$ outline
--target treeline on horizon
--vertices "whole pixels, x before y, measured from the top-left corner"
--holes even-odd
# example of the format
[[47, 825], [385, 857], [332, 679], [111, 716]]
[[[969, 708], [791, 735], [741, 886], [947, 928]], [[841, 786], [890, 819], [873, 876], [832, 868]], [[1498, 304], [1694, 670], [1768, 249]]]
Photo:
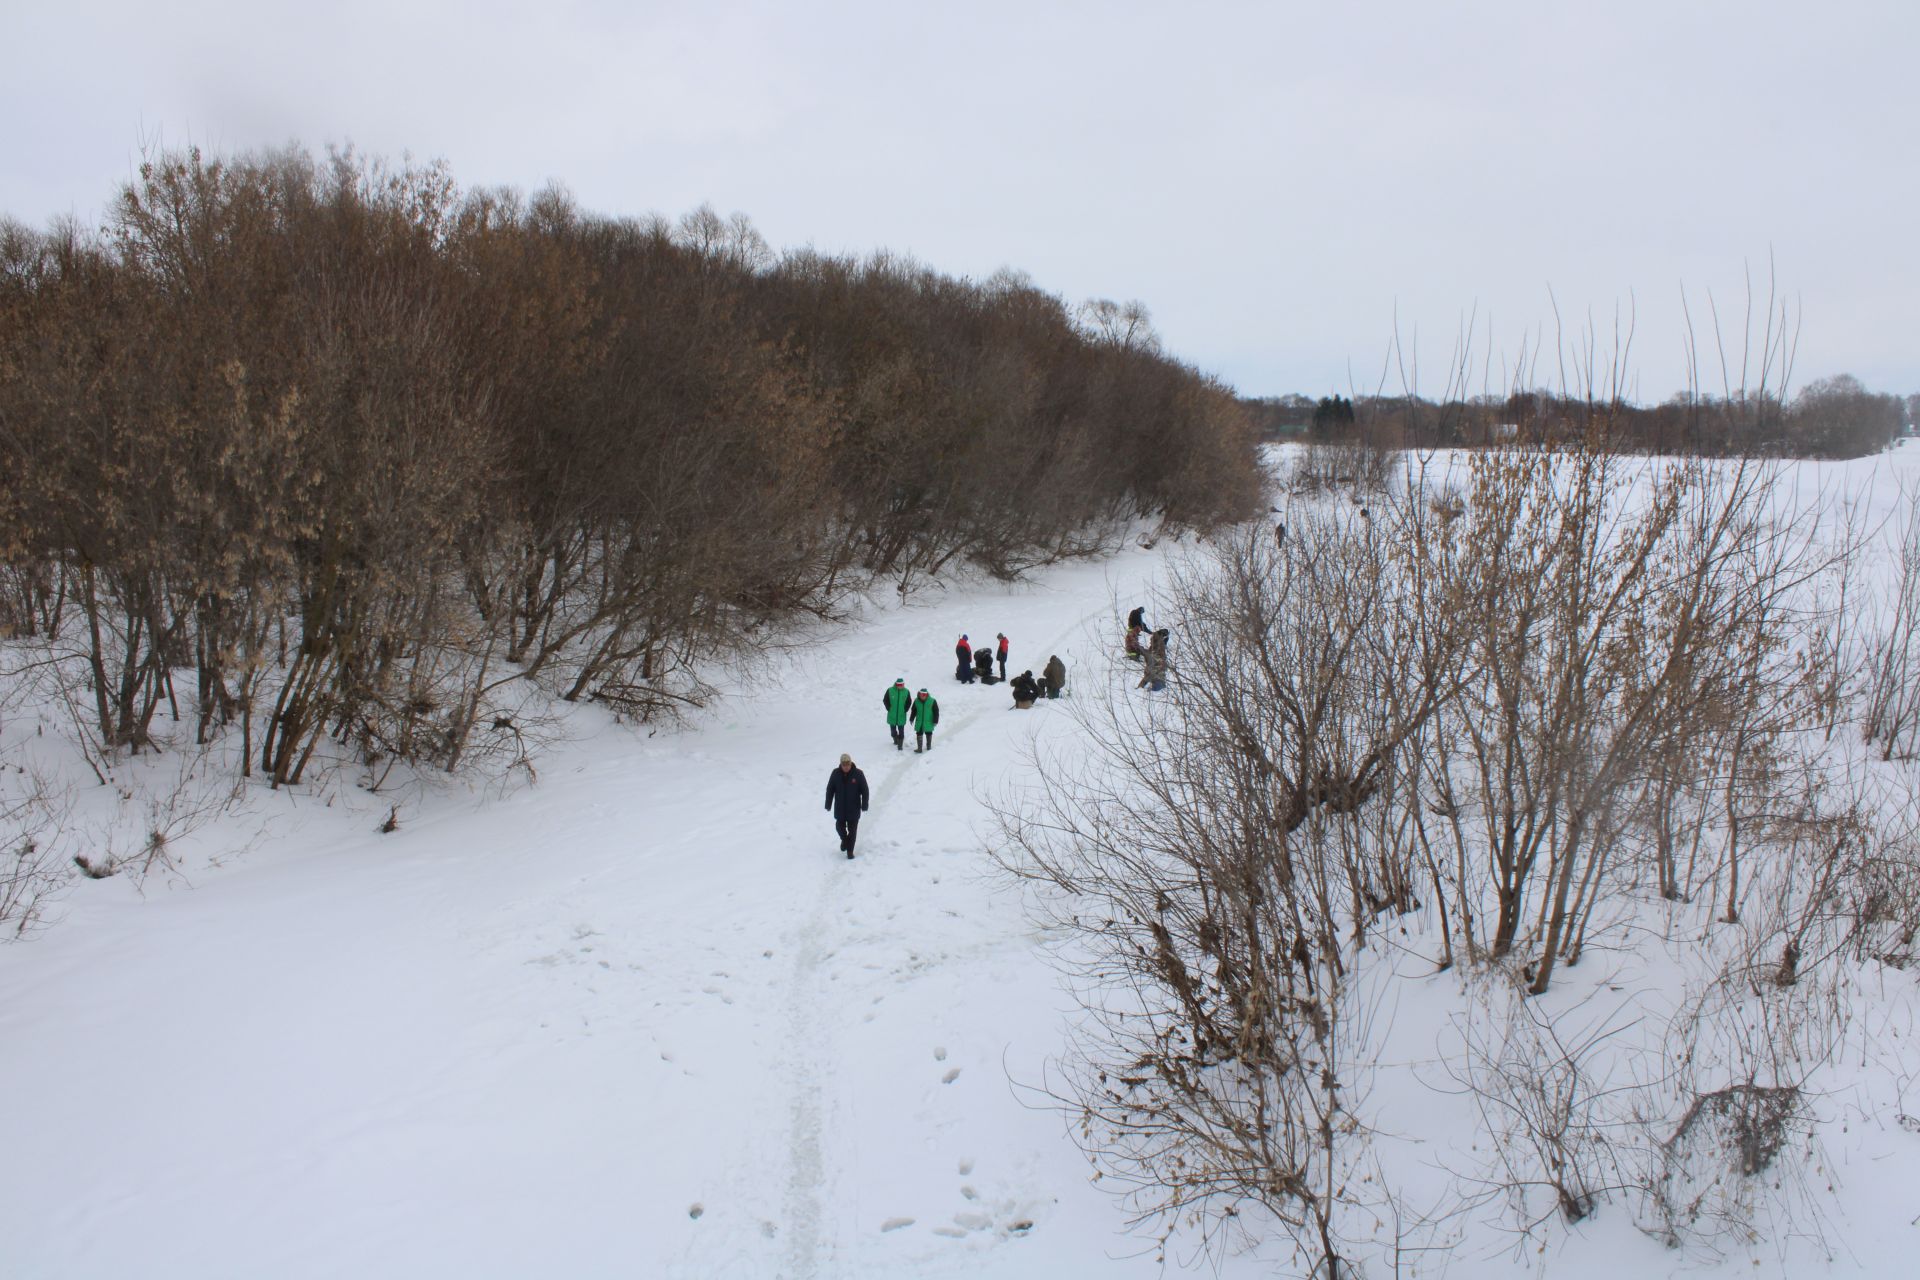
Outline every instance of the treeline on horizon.
[[1134, 519], [1203, 530], [1257, 511], [1262, 490], [1253, 425], [1228, 388], [1162, 352], [1138, 306], [1069, 305], [1012, 272], [973, 282], [882, 252], [865, 259], [771, 250], [747, 221], [701, 209], [677, 222], [591, 215], [558, 191], [461, 190], [441, 166], [401, 166], [295, 149], [227, 159], [189, 151], [151, 156], [96, 225], [0, 226], [0, 631], [54, 645], [69, 705], [102, 755], [152, 745], [157, 712], [190, 722], [200, 743], [237, 724], [249, 768], [290, 783], [329, 734], [365, 756], [455, 766], [481, 746], [520, 737], [492, 695], [517, 679], [643, 717], [703, 699], [703, 667], [779, 644], [797, 618], [832, 615], [848, 592], [883, 582], [903, 594], [964, 564], [1002, 575], [1112, 547]]
[[1810, 382], [1789, 398], [1767, 391], [1722, 395], [1682, 393], [1651, 407], [1616, 398], [1563, 395], [1545, 391], [1514, 392], [1507, 395], [1431, 400], [1416, 395], [1330, 396], [1317, 399], [1298, 394], [1246, 399], [1242, 402], [1265, 440], [1303, 435], [1326, 440], [1359, 438], [1386, 448], [1469, 448], [1518, 442], [1548, 444], [1570, 440], [1593, 441], [1595, 423], [1602, 423], [1608, 447], [1624, 451], [1681, 455], [1844, 459], [1880, 451], [1920, 417], [1920, 393], [1906, 397], [1872, 392], [1851, 375], [1843, 374]]

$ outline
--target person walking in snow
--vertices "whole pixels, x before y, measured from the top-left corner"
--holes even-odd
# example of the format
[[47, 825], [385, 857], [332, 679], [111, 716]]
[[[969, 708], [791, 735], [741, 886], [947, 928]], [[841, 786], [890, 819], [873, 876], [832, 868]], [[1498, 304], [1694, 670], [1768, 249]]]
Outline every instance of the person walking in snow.
[[974, 670], [971, 647], [966, 635], [962, 633], [955, 647], [957, 665], [956, 670], [956, 679], [961, 683], [972, 683], [974, 679]]
[[1144, 656], [1144, 673], [1137, 687], [1149, 687], [1151, 692], [1164, 690], [1167, 676], [1168, 664], [1167, 648], [1169, 637], [1168, 630], [1163, 628], [1154, 632], [1152, 640]]
[[903, 750], [905, 727], [912, 698], [903, 677], [897, 679], [883, 694], [883, 706], [892, 740], [897, 750]]
[[1064, 663], [1057, 655], [1051, 655], [1043, 671], [1043, 683], [1045, 695], [1048, 699], [1057, 699], [1064, 690], [1066, 671]]
[[931, 697], [926, 689], [922, 688], [918, 692], [912, 705], [912, 716], [916, 740], [916, 753], [931, 750], [934, 731], [939, 722], [939, 707], [937, 701]]
[[861, 814], [869, 809], [869, 789], [864, 773], [856, 767], [850, 755], [843, 753], [838, 766], [830, 775], [826, 790], [825, 808], [833, 812], [841, 849], [849, 860], [854, 858], [854, 848]]
[[997, 647], [996, 654], [1000, 680], [1004, 682], [1007, 678], [1007, 664], [1009, 652], [1009, 640], [1004, 634], [997, 634]]

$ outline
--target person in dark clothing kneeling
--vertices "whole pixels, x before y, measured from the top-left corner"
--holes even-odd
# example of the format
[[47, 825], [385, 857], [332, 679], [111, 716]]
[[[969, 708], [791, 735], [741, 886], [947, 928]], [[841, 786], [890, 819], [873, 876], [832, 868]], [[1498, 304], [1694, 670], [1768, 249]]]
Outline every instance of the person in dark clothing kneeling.
[[1038, 686], [1030, 669], [1015, 677], [1010, 683], [1015, 708], [1029, 709], [1039, 696]]
[[996, 682], [993, 672], [993, 656], [991, 651], [983, 647], [974, 652], [974, 663], [978, 680], [984, 685], [989, 685]]
[[1065, 665], [1057, 655], [1051, 655], [1044, 669], [1041, 683], [1046, 699], [1057, 699], [1064, 690], [1066, 674]]
[[836, 829], [841, 841], [840, 847], [850, 861], [854, 856], [854, 847], [861, 814], [869, 809], [869, 792], [864, 773], [856, 767], [850, 755], [842, 753], [839, 765], [831, 774], [827, 785], [825, 807], [834, 813]]

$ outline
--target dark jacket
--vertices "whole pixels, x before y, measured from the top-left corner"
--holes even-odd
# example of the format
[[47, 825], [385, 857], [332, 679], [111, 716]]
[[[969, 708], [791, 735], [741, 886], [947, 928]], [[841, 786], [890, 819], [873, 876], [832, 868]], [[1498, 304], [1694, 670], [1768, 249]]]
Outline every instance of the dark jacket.
[[1013, 678], [1010, 683], [1012, 694], [1016, 701], [1035, 701], [1039, 693], [1037, 684], [1029, 670]]
[[978, 673], [982, 675], [990, 675], [993, 668], [993, 655], [987, 650], [983, 648], [974, 652], [974, 665]]
[[1146, 623], [1144, 617], [1144, 605], [1133, 609], [1128, 617], [1127, 624], [1130, 629], [1135, 628], [1146, 629]]
[[1066, 670], [1064, 663], [1056, 656], [1051, 656], [1044, 669], [1044, 676], [1048, 685], [1056, 692], [1064, 689]]
[[844, 772], [836, 765], [832, 771], [827, 785], [825, 807], [833, 811], [836, 820], [858, 822], [860, 815], [869, 808], [869, 790], [864, 774], [857, 766]]

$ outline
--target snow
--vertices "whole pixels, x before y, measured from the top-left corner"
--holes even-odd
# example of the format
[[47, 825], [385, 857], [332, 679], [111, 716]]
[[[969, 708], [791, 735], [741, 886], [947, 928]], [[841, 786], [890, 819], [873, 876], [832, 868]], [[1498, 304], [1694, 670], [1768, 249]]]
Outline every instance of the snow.
[[[251, 793], [237, 810], [181, 842], [182, 877], [76, 882], [43, 932], [0, 950], [0, 1272], [10, 1277], [606, 1276], [767, 1277], [1291, 1275], [1285, 1244], [1211, 1257], [1179, 1237], [1162, 1264], [1091, 1170], [1045, 1090], [1073, 1008], [1017, 895], [992, 874], [979, 798], [1005, 781], [1030, 734], [1070, 750], [1072, 725], [1061, 704], [1014, 712], [1004, 686], [956, 685], [950, 649], [958, 633], [1011, 636], [1013, 673], [1061, 654], [1072, 686], [1105, 678], [1125, 608], [1145, 601], [1166, 546], [1047, 572], [1034, 584], [965, 583], [830, 629], [684, 730], [652, 734], [577, 708], [532, 786], [438, 785], [405, 793], [394, 833], [376, 831], [391, 800], [355, 789], [351, 771], [301, 791]], [[1833, 1274], [1909, 1276], [1920, 1137], [1894, 1121], [1917, 1008], [1911, 975], [1873, 970], [1842, 1077], [1823, 1101], [1820, 1140], [1839, 1177], [1829, 1234], [1844, 1241]], [[1472, 1108], [1446, 1076], [1463, 975], [1438, 975], [1412, 942], [1373, 1011], [1391, 1031], [1369, 1095], [1409, 1201], [1434, 1200], [1487, 1154]], [[1716, 1260], [1666, 1250], [1618, 1207], [1554, 1237], [1542, 1254], [1471, 1219], [1446, 1229], [1464, 1240], [1452, 1261], [1422, 1256], [1417, 1275], [1811, 1275], [1775, 1241]], [[1652, 945], [1566, 977], [1551, 998], [1568, 1008], [1615, 985], [1628, 1012], [1656, 997], [1664, 954]], [[930, 756], [892, 750], [878, 695], [899, 674], [940, 698], [943, 718]], [[866, 770], [874, 797], [852, 863], [840, 856], [822, 790], [843, 749]], [[1816, 471], [1891, 502], [1920, 459], [1905, 453]], [[9, 717], [0, 757], [86, 775], [25, 717]]]

